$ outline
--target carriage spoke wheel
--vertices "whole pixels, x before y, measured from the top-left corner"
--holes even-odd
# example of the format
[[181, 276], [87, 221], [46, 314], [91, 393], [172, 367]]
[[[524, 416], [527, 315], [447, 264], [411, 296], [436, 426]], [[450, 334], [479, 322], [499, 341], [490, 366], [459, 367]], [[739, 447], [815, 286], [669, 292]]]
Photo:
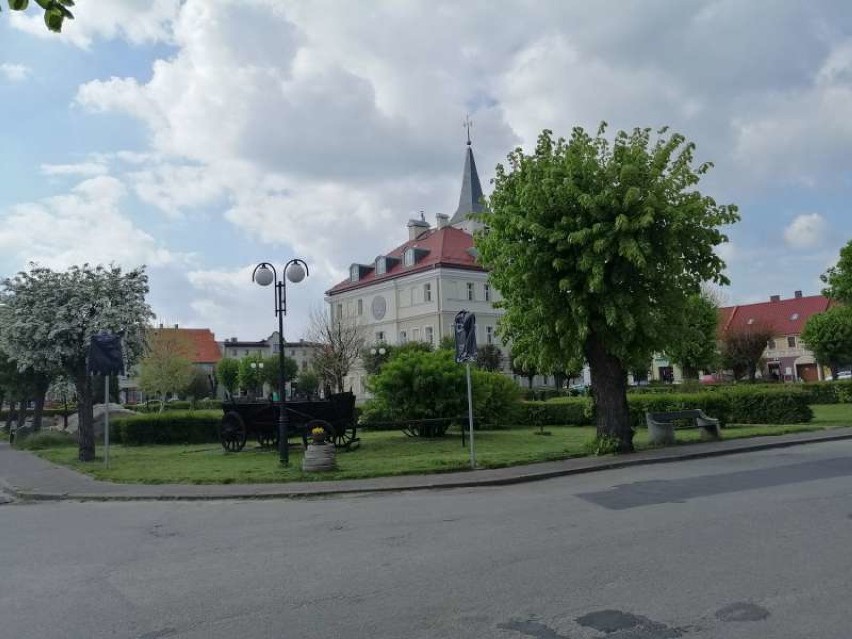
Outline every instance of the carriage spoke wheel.
[[355, 428], [352, 426], [342, 426], [336, 431], [331, 440], [334, 444], [336, 448], [348, 448], [351, 443], [355, 438]]
[[223, 418], [220, 427], [220, 443], [226, 451], [235, 452], [242, 450], [246, 442], [246, 426], [241, 416], [236, 411], [230, 411]]
[[256, 439], [259, 445], [263, 448], [272, 448], [277, 446], [278, 441], [277, 426], [270, 429], [265, 429], [258, 431]]

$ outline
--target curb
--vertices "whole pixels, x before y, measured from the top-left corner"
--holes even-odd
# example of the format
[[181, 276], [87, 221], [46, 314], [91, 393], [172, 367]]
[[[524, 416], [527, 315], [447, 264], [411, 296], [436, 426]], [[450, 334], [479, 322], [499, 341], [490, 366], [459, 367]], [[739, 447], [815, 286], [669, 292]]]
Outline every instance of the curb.
[[[582, 458], [594, 462], [587, 465], [519, 473], [509, 476], [476, 478], [474, 474], [456, 480], [440, 481], [441, 474], [420, 476], [425, 479], [433, 477], [439, 479], [408, 485], [369, 486], [357, 485], [361, 480], [349, 480], [351, 485], [303, 490], [282, 489], [265, 492], [250, 489], [236, 493], [205, 493], [191, 494], [177, 492], [157, 494], [131, 493], [127, 494], [93, 493], [52, 493], [29, 490], [20, 490], [0, 479], [0, 498], [5, 492], [15, 500], [32, 502], [63, 501], [129, 502], [146, 501], [212, 501], [290, 499], [319, 499], [337, 496], [468, 488], [481, 488], [505, 486], [602, 471], [723, 456], [817, 443], [822, 443], [852, 439], [852, 430], [840, 434], [822, 430], [823, 436], [775, 441], [756, 441], [764, 438], [760, 437], [744, 440], [750, 443], [734, 447], [693, 451], [683, 450], [677, 454], [642, 457], [612, 458], [604, 461], [599, 458]], [[150, 490], [157, 490], [153, 485], [143, 485]]]

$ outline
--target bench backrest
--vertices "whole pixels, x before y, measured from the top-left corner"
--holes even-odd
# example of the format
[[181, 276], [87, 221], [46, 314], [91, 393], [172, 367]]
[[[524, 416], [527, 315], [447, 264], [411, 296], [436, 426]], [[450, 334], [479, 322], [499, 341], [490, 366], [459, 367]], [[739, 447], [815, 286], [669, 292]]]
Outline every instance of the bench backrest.
[[691, 410], [686, 410], [667, 412], [652, 412], [648, 413], [651, 419], [657, 422], [664, 422], [689, 419], [696, 419], [702, 417], [702, 411], [699, 409], [693, 409]]

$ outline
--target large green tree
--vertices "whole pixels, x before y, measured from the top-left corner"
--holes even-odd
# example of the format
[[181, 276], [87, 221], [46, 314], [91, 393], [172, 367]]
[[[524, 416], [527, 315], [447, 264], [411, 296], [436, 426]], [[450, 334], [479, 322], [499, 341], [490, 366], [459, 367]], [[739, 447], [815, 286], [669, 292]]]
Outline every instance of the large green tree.
[[85, 264], [59, 272], [36, 266], [3, 281], [3, 305], [0, 314], [0, 348], [16, 361], [19, 369], [48, 370], [54, 366], [61, 368], [74, 382], [78, 398], [79, 427], [78, 436], [80, 461], [93, 461], [95, 454], [92, 404], [93, 400], [91, 377], [87, 370], [87, 356], [92, 337], [102, 331], [122, 333], [126, 363], [133, 365], [144, 349], [146, 325], [153, 315], [145, 299], [148, 289], [147, 277], [143, 268], [123, 272], [119, 266], [93, 267]]
[[555, 139], [550, 131], [543, 131], [532, 155], [517, 149], [508, 156], [508, 168], [498, 166], [493, 193], [481, 218], [488, 228], [476, 235], [482, 263], [490, 269], [492, 281], [503, 296], [501, 335], [543, 371], [565, 366], [578, 369], [585, 359], [591, 370], [598, 435], [616, 438], [619, 451], [633, 450], [626, 394], [627, 370], [664, 349], [689, 300], [708, 281], [726, 285], [723, 262], [713, 249], [727, 239], [720, 227], [739, 220], [735, 205], [720, 205], [696, 188], [711, 164], [693, 165], [694, 145], [680, 135], [661, 130], [653, 137], [650, 129], [636, 129], [631, 133], [619, 132], [610, 142], [602, 125], [594, 137], [577, 126], [569, 140]]
[[839, 259], [836, 265], [830, 268], [826, 273], [821, 276], [821, 280], [827, 285], [822, 291], [823, 295], [845, 304], [852, 305], [852, 239], [841, 249]]
[[840, 366], [852, 363], [852, 306], [835, 306], [822, 313], [814, 315], [809, 319], [800, 337], [813, 353], [818, 361], [829, 366], [834, 379]]
[[677, 330], [672, 331], [672, 338], [665, 350], [666, 354], [681, 367], [684, 379], [698, 379], [699, 370], [710, 370], [718, 364], [719, 356], [717, 343], [718, 315], [718, 306], [711, 296], [701, 293], [690, 297], [687, 301], [686, 311], [680, 320]]
[[[60, 33], [65, 19], [75, 19], [68, 7], [73, 7], [75, 4], [74, 0], [35, 0], [35, 2], [44, 12], [44, 20], [48, 30]], [[25, 11], [29, 6], [29, 0], [8, 0], [8, 5], [10, 9], [17, 11]]]
[[235, 359], [226, 358], [220, 360], [216, 365], [215, 373], [218, 381], [228, 394], [232, 396], [239, 386], [239, 360]]
[[773, 336], [774, 330], [768, 325], [755, 323], [746, 327], [739, 327], [726, 331], [722, 337], [720, 358], [723, 367], [732, 371], [737, 380], [747, 376], [750, 381], [755, 381], [757, 371], [760, 367], [762, 358], [768, 342]]

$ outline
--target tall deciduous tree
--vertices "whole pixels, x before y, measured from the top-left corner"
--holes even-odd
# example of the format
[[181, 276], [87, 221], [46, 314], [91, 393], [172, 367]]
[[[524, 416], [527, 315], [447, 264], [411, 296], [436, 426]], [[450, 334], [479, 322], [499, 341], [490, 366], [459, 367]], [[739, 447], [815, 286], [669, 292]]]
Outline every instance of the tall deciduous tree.
[[739, 379], [745, 376], [751, 381], [756, 380], [756, 374], [768, 342], [773, 336], [773, 331], [771, 327], [756, 323], [744, 328], [731, 329], [725, 332], [721, 341], [721, 360], [724, 367], [733, 371], [735, 378]]
[[[278, 355], [273, 355], [263, 359], [264, 366], [262, 382], [267, 384], [277, 392], [278, 386], [279, 360]], [[299, 369], [297, 361], [292, 358], [284, 355], [284, 376], [285, 382], [290, 383], [295, 382]]]
[[687, 301], [686, 311], [682, 317], [676, 330], [672, 330], [672, 338], [665, 350], [666, 354], [681, 367], [684, 379], [698, 379], [699, 370], [708, 370], [715, 367], [719, 359], [717, 342], [718, 316], [718, 306], [712, 297], [703, 293], [691, 296]]
[[365, 342], [363, 330], [352, 317], [334, 318], [326, 313], [315, 311], [311, 315], [310, 340], [320, 345], [312, 365], [325, 386], [336, 389], [336, 392], [345, 392], [345, 378], [358, 359]]
[[727, 239], [719, 227], [739, 220], [735, 205], [720, 205], [696, 188], [710, 164], [693, 165], [694, 145], [680, 135], [661, 130], [653, 141], [650, 129], [636, 129], [631, 133], [619, 132], [610, 143], [603, 124], [595, 137], [576, 127], [569, 141], [553, 138], [551, 131], [543, 131], [531, 156], [518, 149], [508, 156], [508, 169], [498, 165], [494, 191], [481, 218], [488, 227], [476, 237], [483, 264], [491, 269], [491, 279], [503, 296], [502, 337], [544, 370], [566, 365], [578, 369], [587, 360], [591, 370], [598, 435], [617, 438], [619, 451], [633, 450], [626, 394], [628, 368], [666, 347], [671, 329], [685, 312], [689, 297], [699, 292], [704, 282], [727, 283], [723, 262], [713, 249]]
[[838, 263], [821, 276], [821, 280], [828, 286], [822, 290], [822, 294], [834, 300], [841, 302], [845, 304], [852, 305], [852, 239], [841, 249]]
[[91, 377], [87, 371], [87, 356], [92, 336], [103, 330], [122, 334], [127, 364], [135, 363], [143, 351], [146, 324], [154, 316], [145, 300], [148, 289], [147, 277], [143, 268], [123, 272], [119, 266], [93, 267], [86, 264], [60, 272], [37, 266], [3, 281], [3, 306], [0, 315], [0, 346], [18, 365], [19, 369], [43, 370], [57, 364], [74, 381], [78, 398], [79, 426], [79, 457], [81, 461], [92, 461], [95, 454]]
[[158, 397], [160, 404], [160, 413], [164, 410], [166, 398], [169, 393], [180, 394], [186, 390], [192, 381], [194, 369], [191, 359], [192, 355], [192, 344], [185, 336], [173, 329], [151, 329], [148, 334], [148, 347], [140, 366], [139, 386], [147, 394]]
[[[44, 11], [44, 20], [48, 30], [60, 33], [65, 19], [75, 19], [68, 7], [73, 7], [75, 4], [74, 0], [35, 0], [36, 4]], [[29, 0], [8, 0], [8, 6], [15, 11], [23, 11], [27, 9], [29, 5]]]
[[832, 374], [835, 379], [840, 366], [852, 363], [852, 306], [835, 306], [822, 313], [814, 315], [809, 319], [801, 335], [802, 339], [820, 363], [829, 365]]

